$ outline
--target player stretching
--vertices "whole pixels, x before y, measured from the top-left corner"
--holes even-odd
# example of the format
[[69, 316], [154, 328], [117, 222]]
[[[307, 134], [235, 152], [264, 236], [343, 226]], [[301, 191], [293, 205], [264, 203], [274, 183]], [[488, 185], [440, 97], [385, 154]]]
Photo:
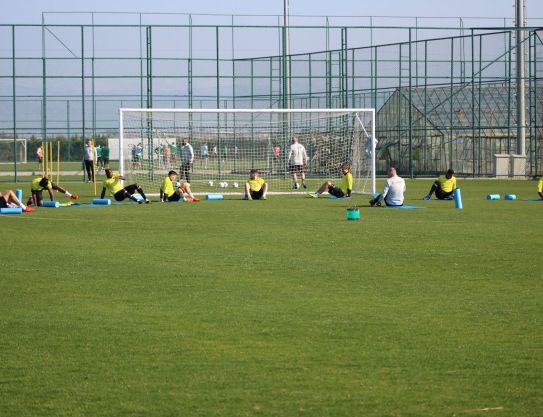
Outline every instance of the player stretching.
[[244, 200], [266, 200], [267, 196], [266, 196], [268, 189], [268, 185], [263, 178], [260, 178], [258, 169], [252, 169], [250, 172], [250, 179], [246, 182], [245, 187], [245, 193]]
[[382, 192], [376, 197], [369, 202], [370, 206], [381, 206], [383, 200], [387, 206], [402, 206], [404, 201], [404, 195], [406, 188], [404, 179], [398, 176], [395, 167], [390, 167], [388, 170], [388, 178], [385, 183]]
[[293, 189], [298, 189], [299, 185], [297, 181], [297, 174], [300, 174], [302, 184], [304, 188], [307, 188], [305, 181], [305, 168], [307, 164], [307, 154], [304, 146], [298, 142], [298, 138], [295, 136], [292, 140], [292, 144], [289, 151], [288, 160], [293, 181]]
[[[119, 202], [124, 200], [128, 198], [135, 202], [141, 204], [145, 202], [146, 204], [151, 203], [146, 197], [142, 188], [137, 183], [129, 185], [123, 188], [122, 184], [120, 181], [125, 179], [124, 177], [114, 173], [111, 169], [105, 169], [106, 179], [103, 183], [103, 188], [101, 194], [101, 198], [103, 199], [106, 193], [106, 189], [114, 196], [115, 200]], [[142, 196], [144, 201], [136, 199], [133, 195], [136, 191]]]
[[193, 195], [189, 183], [187, 182], [181, 184], [176, 181], [178, 173], [172, 170], [168, 172], [168, 176], [164, 180], [160, 189], [160, 202], [168, 201], [171, 202], [175, 202], [181, 200], [191, 202], [196, 202], [201, 201]]
[[31, 195], [28, 200], [27, 205], [35, 204], [38, 206], [43, 206], [43, 191], [47, 189], [51, 201], [54, 201], [54, 197], [53, 190], [59, 191], [60, 193], [64, 194], [74, 200], [80, 198], [76, 195], [71, 193], [65, 189], [57, 185], [51, 181], [46, 177], [39, 177], [34, 179], [31, 183]]
[[17, 198], [15, 193], [11, 190], [6, 190], [0, 193], [0, 208], [15, 208], [19, 207], [25, 212], [34, 212], [35, 210], [25, 205]]
[[339, 187], [336, 186], [330, 181], [325, 182], [315, 193], [308, 193], [309, 196], [313, 198], [318, 198], [323, 192], [328, 191], [330, 195], [337, 197], [337, 198], [350, 197], [352, 192], [353, 184], [353, 179], [352, 174], [350, 171], [350, 164], [345, 163], [341, 165], [341, 169], [343, 176], [341, 186]]
[[538, 191], [538, 195], [540, 199], [543, 199], [543, 177], [541, 177], [538, 182], [537, 191]]
[[431, 188], [428, 194], [422, 198], [425, 200], [430, 200], [435, 191], [436, 198], [440, 200], [452, 200], [453, 198], [454, 191], [457, 187], [456, 186], [456, 178], [452, 169], [448, 169], [445, 175], [441, 175], [438, 180], [433, 183]]

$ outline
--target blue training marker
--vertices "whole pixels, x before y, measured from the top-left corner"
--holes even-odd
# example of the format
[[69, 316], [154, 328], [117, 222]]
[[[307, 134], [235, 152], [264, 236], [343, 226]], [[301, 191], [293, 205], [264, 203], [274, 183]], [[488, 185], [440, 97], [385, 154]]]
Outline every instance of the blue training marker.
[[463, 209], [463, 205], [462, 200], [461, 191], [458, 187], [457, 189], [455, 189], [453, 193], [455, 205], [455, 208], [459, 209]]
[[45, 207], [54, 208], [58, 208], [60, 207], [60, 203], [56, 201], [44, 201], [42, 206]]
[[22, 202], [23, 194], [23, 193], [22, 189], [16, 189], [15, 191], [17, 199]]
[[518, 197], [514, 194], [506, 194], [504, 198], [506, 199], [504, 200], [516, 200], [517, 198]]
[[16, 208], [0, 208], [0, 214], [22, 214], [22, 208], [18, 207]]
[[206, 196], [206, 200], [222, 200], [224, 199], [224, 195], [222, 194], [207, 194]]
[[92, 204], [101, 205], [111, 205], [111, 200], [109, 199], [104, 199], [94, 198], [92, 202]]
[[486, 198], [488, 199], [486, 200], [500, 200], [501, 196], [498, 194], [488, 194]]

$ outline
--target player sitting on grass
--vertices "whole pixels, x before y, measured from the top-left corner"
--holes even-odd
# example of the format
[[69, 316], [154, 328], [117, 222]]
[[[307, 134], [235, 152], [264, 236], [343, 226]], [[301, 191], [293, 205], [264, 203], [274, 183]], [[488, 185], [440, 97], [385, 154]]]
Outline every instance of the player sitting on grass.
[[[123, 188], [122, 184], [120, 181], [125, 179], [124, 177], [114, 173], [111, 169], [105, 169], [106, 179], [103, 183], [103, 188], [101, 194], [101, 198], [103, 199], [106, 193], [106, 189], [114, 196], [115, 200], [119, 202], [124, 200], [127, 198], [131, 199], [131, 200], [140, 204], [145, 203], [151, 203], [146, 197], [143, 190], [137, 183], [129, 185]], [[144, 201], [136, 199], [133, 195], [136, 191], [142, 196]]]
[[434, 182], [428, 194], [422, 198], [425, 200], [430, 200], [435, 191], [436, 198], [440, 200], [453, 200], [454, 191], [457, 187], [456, 186], [456, 178], [452, 169], [448, 169], [445, 175], [441, 175], [438, 180]]
[[43, 191], [47, 189], [51, 201], [54, 201], [54, 197], [53, 190], [56, 190], [75, 200], [79, 198], [78, 196], [69, 192], [65, 189], [57, 185], [50, 180], [46, 177], [39, 177], [32, 180], [31, 185], [31, 195], [28, 200], [27, 205], [35, 204], [38, 206], [43, 206]]
[[201, 201], [193, 195], [189, 183], [187, 182], [181, 184], [176, 181], [177, 176], [177, 172], [173, 170], [168, 172], [168, 176], [164, 180], [160, 189], [160, 202], [168, 201], [173, 202], [181, 200], [191, 202], [196, 202]]
[[543, 177], [541, 177], [538, 182], [538, 195], [540, 199], [543, 199]]
[[250, 178], [245, 184], [245, 193], [244, 200], [266, 200], [266, 196], [268, 189], [268, 183], [264, 179], [259, 176], [259, 171], [256, 169], [252, 169], [250, 172]]
[[331, 181], [327, 181], [314, 193], [308, 193], [308, 197], [317, 198], [326, 191], [331, 195], [338, 198], [350, 197], [352, 192], [353, 184], [353, 177], [350, 171], [350, 164], [344, 162], [341, 166], [341, 171], [343, 175], [342, 181], [340, 187], [335, 186]]
[[406, 187], [404, 179], [398, 176], [395, 167], [390, 167], [388, 170], [388, 178], [385, 183], [382, 192], [376, 197], [369, 202], [370, 206], [381, 206], [383, 200], [387, 206], [402, 206], [404, 201], [404, 194]]
[[15, 208], [19, 207], [25, 212], [34, 212], [35, 210], [25, 205], [17, 198], [15, 193], [11, 190], [7, 190], [0, 192], [0, 208]]

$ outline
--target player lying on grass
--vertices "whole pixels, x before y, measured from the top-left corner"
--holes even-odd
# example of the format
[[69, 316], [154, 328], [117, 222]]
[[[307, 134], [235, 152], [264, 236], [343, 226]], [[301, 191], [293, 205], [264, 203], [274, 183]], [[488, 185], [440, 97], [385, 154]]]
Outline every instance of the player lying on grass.
[[0, 192], [0, 208], [15, 208], [19, 207], [25, 212], [34, 212], [35, 210], [25, 205], [17, 198], [15, 193], [11, 190], [7, 190]]
[[331, 181], [327, 181], [314, 193], [308, 193], [309, 196], [313, 198], [317, 198], [327, 190], [329, 194], [338, 198], [349, 197], [351, 196], [353, 185], [353, 177], [350, 171], [350, 164], [344, 162], [341, 166], [341, 171], [343, 175], [341, 185], [340, 187], [335, 186]]
[[448, 169], [445, 175], [442, 175], [433, 183], [429, 192], [426, 196], [423, 197], [423, 200], [430, 200], [435, 191], [436, 198], [440, 200], [453, 200], [454, 191], [457, 187], [453, 169]]
[[267, 196], [268, 187], [268, 183], [264, 179], [260, 177], [258, 169], [252, 169], [250, 172], [250, 178], [245, 184], [245, 193], [244, 200], [266, 200]]
[[538, 195], [540, 199], [543, 199], [543, 177], [541, 177], [538, 182]]
[[[118, 174], [114, 174], [111, 169], [105, 169], [106, 178], [103, 183], [103, 188], [101, 194], [101, 198], [103, 199], [106, 193], [106, 189], [114, 196], [115, 200], [119, 202], [124, 200], [127, 198], [131, 199], [131, 200], [140, 204], [145, 203], [151, 203], [146, 197], [142, 188], [137, 183], [129, 185], [123, 188], [122, 184], [120, 181], [126, 179]], [[143, 200], [139, 200], [132, 195], [137, 192], [142, 196]]]
[[160, 202], [166, 201], [175, 202], [181, 200], [191, 202], [196, 202], [201, 201], [192, 194], [191, 188], [189, 183], [185, 182], [181, 184], [176, 181], [177, 176], [177, 172], [173, 170], [168, 172], [168, 176], [164, 179], [160, 189]]
[[65, 189], [57, 185], [50, 180], [46, 177], [39, 177], [32, 180], [31, 185], [31, 194], [27, 203], [27, 205], [35, 204], [38, 206], [43, 206], [43, 191], [47, 189], [51, 201], [54, 201], [54, 197], [53, 190], [56, 190], [70, 198], [75, 200], [79, 198], [77, 195], [71, 193]]
[[369, 202], [371, 206], [381, 206], [384, 201], [387, 206], [402, 206], [404, 201], [404, 195], [406, 188], [404, 179], [398, 176], [395, 167], [390, 167], [388, 170], [388, 177], [380, 194]]

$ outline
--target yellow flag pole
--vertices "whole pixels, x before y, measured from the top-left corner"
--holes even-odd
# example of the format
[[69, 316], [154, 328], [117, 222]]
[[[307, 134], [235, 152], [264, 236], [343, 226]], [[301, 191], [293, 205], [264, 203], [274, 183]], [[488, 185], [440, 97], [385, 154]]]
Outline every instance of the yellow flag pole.
[[42, 153], [41, 158], [41, 163], [42, 179], [45, 175], [45, 168], [44, 170], [45, 157], [46, 153], [44, 151], [44, 144], [42, 141], [41, 145], [41, 149]]
[[60, 141], [57, 141], [57, 184], [59, 184], [60, 172]]
[[93, 171], [93, 180], [94, 196], [98, 195], [97, 194], [96, 179], [96, 167], [95, 154], [94, 141], [91, 142], [92, 152], [92, 159], [93, 163], [92, 167]]
[[53, 143], [51, 140], [49, 143], [50, 151], [49, 155], [50, 159], [50, 180], [53, 181], [54, 175], [53, 156]]

